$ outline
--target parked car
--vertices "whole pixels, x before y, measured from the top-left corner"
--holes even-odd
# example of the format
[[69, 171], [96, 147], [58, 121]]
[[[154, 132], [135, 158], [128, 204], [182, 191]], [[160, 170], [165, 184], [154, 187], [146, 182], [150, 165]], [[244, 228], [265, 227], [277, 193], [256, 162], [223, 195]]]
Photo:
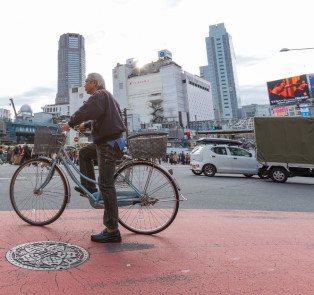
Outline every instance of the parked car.
[[190, 166], [191, 171], [196, 175], [200, 175], [203, 173], [209, 177], [213, 177], [217, 173], [239, 174], [243, 174], [247, 177], [251, 177], [258, 174], [258, 163], [255, 157], [252, 153], [235, 145], [231, 145], [235, 143], [231, 143], [229, 145], [227, 140], [222, 141], [212, 142], [207, 144], [203, 144], [196, 146], [193, 150], [190, 155], [191, 159]]

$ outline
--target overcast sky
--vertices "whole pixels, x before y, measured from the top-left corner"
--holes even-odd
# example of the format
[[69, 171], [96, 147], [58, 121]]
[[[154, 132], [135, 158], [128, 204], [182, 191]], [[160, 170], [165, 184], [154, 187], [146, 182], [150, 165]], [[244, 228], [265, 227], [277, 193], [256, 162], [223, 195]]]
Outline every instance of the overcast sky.
[[57, 90], [57, 58], [59, 36], [65, 33], [79, 33], [85, 37], [86, 64], [86, 73], [99, 72], [104, 76], [108, 90], [112, 92], [112, 70], [118, 63], [125, 63], [128, 58], [135, 58], [141, 65], [158, 59], [158, 51], [164, 49], [170, 50], [174, 61], [180, 65], [182, 69], [193, 74], [199, 75], [199, 66], [207, 65], [205, 39], [208, 35], [210, 25], [224, 23], [227, 31], [232, 37], [236, 58], [236, 67], [242, 105], [254, 103], [263, 104], [269, 103], [266, 86], [266, 82], [292, 76], [314, 72], [314, 50], [293, 51], [280, 53], [280, 48], [303, 48], [314, 47], [313, 28], [314, 1], [270, 0], [259, 1], [251, 0], [95, 0], [56, 0], [52, 1], [34, 0], [0, 0], [1, 7], [0, 30], [0, 106], [14, 111], [9, 105], [9, 97], [13, 98], [18, 111], [23, 104], [30, 104], [34, 112], [40, 112], [43, 105], [54, 103]]

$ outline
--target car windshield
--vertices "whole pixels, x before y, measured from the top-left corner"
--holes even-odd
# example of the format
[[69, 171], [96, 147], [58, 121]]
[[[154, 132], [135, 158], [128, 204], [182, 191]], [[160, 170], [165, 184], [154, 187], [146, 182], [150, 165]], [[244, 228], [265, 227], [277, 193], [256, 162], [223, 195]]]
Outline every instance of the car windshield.
[[203, 146], [198, 146], [196, 147], [192, 150], [191, 154], [199, 153], [203, 148]]

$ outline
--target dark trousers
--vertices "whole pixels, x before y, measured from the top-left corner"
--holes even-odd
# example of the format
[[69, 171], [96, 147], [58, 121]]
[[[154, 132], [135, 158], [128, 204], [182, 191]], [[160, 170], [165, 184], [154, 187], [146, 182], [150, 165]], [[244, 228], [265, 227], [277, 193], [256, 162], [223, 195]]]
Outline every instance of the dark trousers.
[[[94, 164], [93, 160], [96, 160], [97, 158], [96, 144], [92, 143], [80, 149], [79, 154], [79, 161], [80, 171], [86, 176], [94, 180], [95, 180]], [[87, 188], [89, 191], [93, 191], [96, 189], [96, 185], [86, 180], [85, 178], [81, 177], [80, 179], [83, 186]]]
[[116, 164], [116, 160], [121, 159], [123, 153], [120, 150], [117, 144], [113, 147], [106, 143], [97, 145], [97, 156], [99, 171], [99, 176], [98, 180], [101, 197], [104, 201], [105, 210], [104, 211], [103, 222], [106, 227], [112, 229], [118, 229], [118, 206], [115, 187], [114, 184], [114, 176]]

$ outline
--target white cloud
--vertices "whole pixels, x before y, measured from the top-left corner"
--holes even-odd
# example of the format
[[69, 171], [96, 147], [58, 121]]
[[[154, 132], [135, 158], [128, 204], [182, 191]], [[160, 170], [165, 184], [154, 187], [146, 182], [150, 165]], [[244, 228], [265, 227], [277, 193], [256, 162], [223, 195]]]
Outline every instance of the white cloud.
[[[314, 4], [312, 0], [302, 0], [302, 14], [301, 25], [296, 23], [295, 2], [291, 0], [266, 1], [261, 2], [248, 0], [222, 0], [218, 1], [198, 0], [193, 1], [185, 0], [95, 0], [91, 3], [81, 0], [58, 0], [52, 1], [30, 0], [2, 1], [1, 6], [2, 15], [0, 19], [1, 36], [0, 59], [1, 67], [0, 76], [1, 85], [0, 106], [7, 106], [7, 97], [12, 97], [18, 102], [30, 103], [34, 110], [40, 111], [44, 104], [53, 103], [57, 90], [57, 64], [58, 42], [60, 35], [70, 32], [82, 34], [86, 39], [86, 72], [101, 72], [104, 76], [108, 89], [112, 91], [112, 70], [117, 62], [125, 63], [126, 59], [133, 57], [143, 63], [150, 62], [157, 59], [157, 52], [163, 48], [172, 51], [174, 61], [181, 65], [183, 69], [194, 74], [199, 74], [199, 67], [206, 64], [206, 52], [205, 39], [208, 35], [210, 25], [223, 22], [232, 38], [237, 59], [237, 69], [242, 99], [242, 103], [260, 101], [263, 94], [262, 87], [269, 81], [306, 73], [314, 72], [314, 50], [279, 53], [282, 47], [295, 48], [314, 47], [309, 34], [312, 24], [312, 13]], [[24, 94], [34, 89], [52, 89], [48, 92], [36, 92], [28, 96]], [[248, 95], [249, 90], [251, 86], [252, 94]]]

